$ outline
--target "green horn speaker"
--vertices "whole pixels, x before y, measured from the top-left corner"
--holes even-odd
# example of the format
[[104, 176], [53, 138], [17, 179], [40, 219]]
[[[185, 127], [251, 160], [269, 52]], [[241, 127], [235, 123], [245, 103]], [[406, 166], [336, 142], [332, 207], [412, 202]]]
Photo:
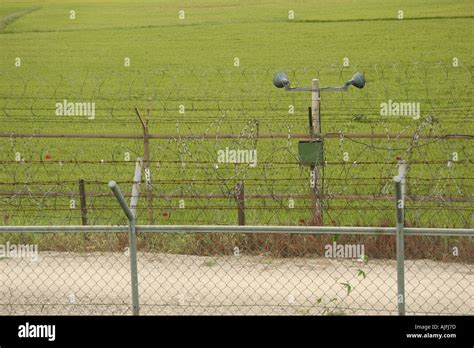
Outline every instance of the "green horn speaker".
[[288, 77], [285, 73], [280, 71], [275, 74], [273, 78], [273, 83], [275, 87], [280, 88], [281, 88], [289, 86], [290, 83]]

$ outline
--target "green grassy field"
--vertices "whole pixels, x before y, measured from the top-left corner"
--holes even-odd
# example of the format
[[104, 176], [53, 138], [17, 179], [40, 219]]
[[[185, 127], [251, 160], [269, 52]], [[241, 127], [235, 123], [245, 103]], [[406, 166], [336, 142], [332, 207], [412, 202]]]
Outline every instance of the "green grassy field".
[[[288, 72], [294, 85], [307, 85], [317, 76], [323, 85], [341, 85], [357, 71], [363, 71], [368, 81], [365, 89], [322, 94], [322, 133], [424, 135], [473, 134], [472, 85], [472, 36], [474, 9], [471, 1], [302, 1], [295, 2], [276, 0], [263, 2], [206, 0], [202, 1], [85, 1], [1, 2], [0, 7], [0, 132], [53, 133], [140, 134], [141, 128], [132, 108], [137, 107], [145, 113], [148, 97], [152, 98], [151, 134], [175, 134], [174, 140], [151, 140], [155, 224], [235, 224], [237, 215], [235, 199], [185, 198], [185, 209], [179, 209], [180, 195], [232, 194], [236, 182], [245, 181], [245, 194], [287, 194], [285, 198], [247, 199], [247, 224], [309, 224], [311, 219], [311, 201], [295, 198], [295, 208], [288, 208], [291, 195], [309, 194], [309, 169], [298, 165], [297, 139], [250, 139], [249, 134], [264, 134], [307, 134], [309, 93], [286, 93], [271, 86], [272, 73], [282, 69]], [[130, 189], [135, 157], [143, 155], [141, 140], [67, 139], [29, 138], [0, 138], [2, 168], [0, 172], [3, 224], [81, 224], [77, 180], [84, 178], [88, 194], [90, 224], [126, 223], [113, 197], [97, 196], [109, 192], [105, 182], [114, 178], [127, 193]], [[472, 140], [395, 139], [329, 139], [325, 141], [324, 191], [328, 195], [374, 195], [394, 193], [391, 179], [397, 172], [395, 156], [409, 160], [409, 194], [436, 197], [438, 201], [407, 201], [407, 224], [415, 226], [472, 227], [473, 215], [472, 201], [446, 202], [446, 197], [472, 197]], [[393, 226], [393, 200], [336, 200], [328, 200], [324, 207], [324, 224]], [[221, 164], [216, 168], [217, 150], [227, 148], [258, 150], [258, 165], [253, 169], [245, 165]], [[93, 121], [81, 116], [55, 116], [55, 103], [63, 100], [96, 102], [96, 116]], [[389, 100], [421, 103], [421, 119], [380, 115], [380, 104]], [[228, 140], [190, 140], [179, 138], [184, 134], [243, 134], [243, 138]], [[140, 200], [139, 222], [146, 223], [145, 199]], [[447, 167], [453, 153], [458, 153], [459, 162]], [[77, 14], [74, 20], [68, 18], [72, 9]], [[288, 11], [294, 11], [295, 19], [289, 20]], [[124, 66], [124, 58], [130, 58], [130, 67]], [[179, 113], [179, 105], [185, 105], [185, 114]], [[15, 58], [21, 58], [21, 66], [15, 66]], [[179, 11], [184, 10], [185, 19], [179, 19]], [[294, 105], [294, 113], [289, 115], [289, 105]], [[17, 152], [24, 161], [15, 161]], [[72, 198], [78, 206], [71, 209]], [[132, 160], [124, 160], [128, 151]], [[404, 19], [397, 19], [402, 9]]]
[[[263, 67], [273, 69], [289, 66], [294, 67], [322, 66], [332, 64], [342, 64], [343, 57], [349, 57], [352, 66], [359, 64], [380, 64], [392, 62], [435, 61], [450, 61], [455, 56], [467, 65], [472, 64], [472, 25], [473, 7], [471, 1], [388, 1], [382, 5], [377, 1], [301, 1], [295, 2], [276, 0], [255, 3], [251, 1], [202, 1], [198, 4], [191, 1], [141, 1], [132, 3], [128, 1], [83, 1], [66, 3], [57, 1], [31, 2], [3, 2], [0, 14], [4, 16], [29, 8], [40, 6], [38, 10], [18, 19], [2, 30], [1, 71], [14, 71], [13, 59], [23, 55], [23, 71], [36, 74], [43, 78], [60, 73], [81, 77], [85, 71], [111, 73], [123, 73], [123, 57], [130, 57], [132, 62], [131, 70], [152, 71], [158, 68], [208, 67], [233, 68], [233, 57], [240, 57], [242, 68]], [[182, 8], [185, 12], [185, 20], [178, 20], [178, 12]], [[69, 10], [76, 10], [76, 20], [69, 20]], [[296, 18], [290, 22], [287, 14], [292, 9]], [[404, 10], [404, 20], [397, 20], [399, 10]], [[331, 21], [322, 24], [317, 21]]]

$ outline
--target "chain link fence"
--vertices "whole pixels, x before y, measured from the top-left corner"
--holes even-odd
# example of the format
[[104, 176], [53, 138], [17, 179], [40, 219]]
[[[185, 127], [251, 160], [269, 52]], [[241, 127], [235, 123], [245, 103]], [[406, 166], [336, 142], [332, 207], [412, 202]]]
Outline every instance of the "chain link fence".
[[[155, 233], [138, 227], [138, 284], [140, 303], [140, 314], [187, 314], [354, 315], [397, 314], [397, 275], [395, 236], [375, 230], [369, 234], [337, 231], [333, 233], [313, 232], [301, 234], [233, 233]], [[37, 243], [39, 253], [8, 255], [0, 260], [1, 276], [1, 314], [115, 315], [132, 313], [130, 285], [130, 256], [127, 233], [114, 232], [112, 226], [108, 233], [87, 233], [67, 232], [69, 241], [86, 239], [90, 250], [82, 250], [71, 243], [64, 245], [62, 250], [48, 251], [42, 247], [45, 240], [57, 238], [62, 233], [25, 233], [3, 234], [2, 238], [24, 246]], [[411, 235], [408, 228], [406, 239], [405, 282], [406, 314], [474, 314], [473, 237], [472, 233], [458, 236], [426, 236], [428, 230]], [[428, 239], [436, 248], [430, 252], [444, 256], [441, 261], [409, 256], [420, 238]], [[389, 246], [389, 251], [384, 258], [372, 256], [377, 254], [369, 242], [375, 238]], [[283, 257], [271, 252], [277, 240], [285, 245], [287, 255]]]

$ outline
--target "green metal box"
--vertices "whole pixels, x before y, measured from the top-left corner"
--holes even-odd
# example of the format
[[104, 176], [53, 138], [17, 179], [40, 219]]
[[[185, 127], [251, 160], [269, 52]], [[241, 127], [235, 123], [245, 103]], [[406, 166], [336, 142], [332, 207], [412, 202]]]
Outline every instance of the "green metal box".
[[323, 140], [311, 140], [307, 141], [299, 141], [298, 146], [298, 151], [301, 164], [306, 165], [322, 165], [324, 161], [323, 144]]

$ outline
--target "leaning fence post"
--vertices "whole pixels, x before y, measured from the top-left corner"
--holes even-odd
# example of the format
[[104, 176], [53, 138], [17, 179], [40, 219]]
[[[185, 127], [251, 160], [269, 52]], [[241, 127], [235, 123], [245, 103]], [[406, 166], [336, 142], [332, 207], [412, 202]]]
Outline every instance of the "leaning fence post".
[[122, 209], [126, 215], [129, 221], [129, 240], [131, 275], [132, 301], [133, 315], [139, 315], [139, 302], [138, 283], [137, 260], [136, 230], [135, 221], [135, 217], [133, 213], [128, 206], [118, 186], [115, 181], [110, 181], [108, 185], [110, 187], [118, 201]]
[[245, 225], [245, 197], [244, 188], [244, 184], [243, 182], [236, 185], [236, 196], [238, 208], [238, 224], [241, 225]]
[[[151, 110], [151, 105], [150, 103], [147, 116], [144, 120], [137, 107], [135, 111], [141, 123], [143, 130], [144, 152], [144, 157], [143, 157], [145, 168], [146, 194], [147, 208], [147, 221], [149, 225], [153, 225], [153, 201], [151, 179], [150, 159], [149, 142], [149, 130], [148, 126], [149, 118]], [[149, 104], [151, 101], [149, 98]]]
[[85, 183], [83, 179], [80, 179], [79, 182], [79, 191], [80, 197], [81, 211], [82, 225], [87, 225], [87, 209], [86, 202], [85, 187]]
[[401, 315], [405, 315], [405, 288], [404, 265], [404, 200], [402, 192], [402, 178], [399, 176], [394, 177], [395, 186], [396, 208], [396, 242], [397, 264], [397, 292], [398, 314]]

